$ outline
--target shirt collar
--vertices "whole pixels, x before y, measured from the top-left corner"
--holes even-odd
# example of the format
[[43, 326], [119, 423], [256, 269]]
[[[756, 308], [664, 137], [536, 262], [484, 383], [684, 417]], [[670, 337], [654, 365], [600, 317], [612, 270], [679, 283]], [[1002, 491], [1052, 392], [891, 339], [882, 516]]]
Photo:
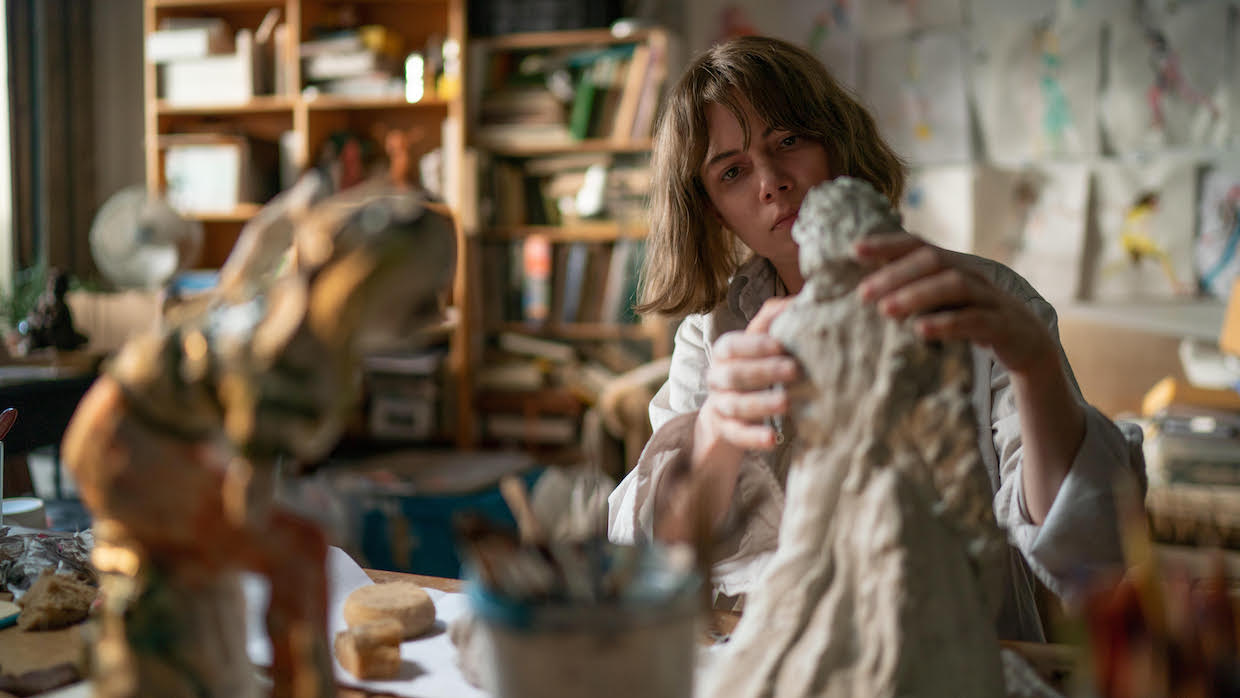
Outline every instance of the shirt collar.
[[748, 323], [768, 299], [777, 295], [777, 274], [772, 264], [766, 258], [755, 255], [740, 266], [733, 276], [727, 296], [728, 305], [733, 313], [741, 316]]

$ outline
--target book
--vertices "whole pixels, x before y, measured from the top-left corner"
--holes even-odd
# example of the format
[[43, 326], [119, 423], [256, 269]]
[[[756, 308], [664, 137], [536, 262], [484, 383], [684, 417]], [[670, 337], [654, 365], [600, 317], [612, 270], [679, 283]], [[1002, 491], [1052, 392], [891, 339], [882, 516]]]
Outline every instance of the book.
[[323, 53], [304, 60], [303, 77], [308, 81], [320, 81], [373, 75], [377, 73], [393, 76], [393, 67], [388, 59], [377, 52], [366, 49], [344, 53]]
[[582, 69], [574, 94], [574, 98], [569, 118], [569, 130], [574, 140], [584, 140], [588, 135], [588, 130], [594, 106], [597, 85], [596, 80], [597, 67], [600, 63], [596, 62]]
[[571, 443], [575, 440], [577, 431], [577, 419], [566, 416], [531, 416], [497, 413], [484, 415], [484, 429], [487, 436], [496, 440], [510, 440], [528, 443], [559, 444]]
[[527, 359], [512, 359], [508, 360], [487, 362], [479, 368], [475, 385], [480, 390], [513, 391], [530, 391], [537, 390], [545, 386], [546, 380], [545, 364]]
[[651, 36], [649, 44], [650, 54], [641, 89], [630, 135], [634, 141], [650, 137], [652, 132], [662, 86], [667, 74], [667, 39], [660, 35]]
[[607, 272], [611, 265], [611, 244], [601, 242], [590, 244], [589, 258], [586, 264], [586, 273], [581, 292], [581, 306], [580, 311], [577, 315], [577, 322], [599, 322], [602, 318], [601, 307], [603, 299], [604, 290], [607, 284]]
[[617, 105], [611, 136], [612, 140], [624, 143], [630, 140], [644, 80], [650, 57], [650, 47], [643, 43], [635, 46], [632, 56], [626, 68], [619, 101]]
[[629, 238], [620, 238], [613, 243], [606, 276], [606, 280], [599, 306], [599, 322], [617, 322], [625, 316], [625, 305], [628, 299], [627, 295], [630, 290], [629, 275], [633, 270], [631, 259], [635, 256], [636, 241]]
[[587, 243], [580, 241], [568, 244], [563, 279], [561, 309], [559, 320], [564, 323], [570, 323], [577, 322], [580, 318], [585, 279], [589, 258], [590, 251]]
[[542, 323], [548, 320], [550, 312], [551, 277], [552, 263], [552, 246], [548, 236], [535, 234], [526, 237], [523, 244], [522, 266], [523, 274], [523, 295], [522, 310], [523, 320], [527, 322]]
[[497, 338], [497, 345], [501, 350], [518, 355], [545, 359], [556, 362], [572, 362], [577, 360], [576, 352], [572, 345], [519, 333], [511, 332], [500, 332]]

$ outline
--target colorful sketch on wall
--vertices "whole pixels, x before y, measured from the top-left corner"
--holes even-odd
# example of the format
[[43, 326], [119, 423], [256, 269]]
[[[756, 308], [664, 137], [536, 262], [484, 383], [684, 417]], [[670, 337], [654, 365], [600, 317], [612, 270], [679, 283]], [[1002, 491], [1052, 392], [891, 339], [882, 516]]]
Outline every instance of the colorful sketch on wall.
[[1172, 145], [1211, 145], [1224, 143], [1229, 137], [1226, 112], [1229, 102], [1227, 54], [1219, 48], [1225, 46], [1229, 8], [1222, 2], [1201, 2], [1183, 5], [1174, 12], [1162, 15], [1147, 14], [1139, 18], [1116, 20], [1111, 25], [1110, 49], [1107, 55], [1109, 82], [1101, 97], [1101, 121], [1112, 144], [1118, 151]]
[[961, 35], [957, 32], [923, 34], [916, 37], [878, 40], [866, 44], [861, 94], [877, 120], [880, 131], [894, 149], [913, 164], [941, 164], [965, 162], [971, 159], [968, 106], [965, 88], [964, 51]]
[[1199, 231], [1194, 247], [1194, 257], [1200, 290], [1216, 297], [1225, 299], [1229, 297], [1233, 283], [1240, 275], [1240, 162], [1211, 168], [1202, 181], [1198, 215]]
[[1184, 158], [1166, 157], [1141, 163], [1111, 162], [1098, 165], [1096, 173], [1100, 250], [1093, 279], [1095, 300], [1145, 300], [1189, 295], [1193, 293], [1193, 229], [1196, 177], [1196, 162]]
[[878, 38], [909, 34], [915, 32], [934, 29], [943, 30], [959, 28], [963, 23], [963, 0], [867, 0], [857, 3], [856, 15], [859, 32], [864, 38]]
[[936, 167], [916, 168], [909, 172], [900, 208], [905, 229], [939, 246], [955, 251], [970, 252], [974, 251], [974, 227], [973, 200], [974, 168], [968, 164]]
[[1082, 21], [1052, 23], [1048, 21], [1017, 23], [1009, 22], [985, 28], [975, 27], [971, 37], [971, 66], [974, 94], [980, 126], [989, 160], [1005, 163], [1015, 163], [1048, 156], [1084, 156], [1098, 154], [1099, 148], [1096, 124], [1100, 68], [1098, 57], [1102, 32], [1100, 22]]

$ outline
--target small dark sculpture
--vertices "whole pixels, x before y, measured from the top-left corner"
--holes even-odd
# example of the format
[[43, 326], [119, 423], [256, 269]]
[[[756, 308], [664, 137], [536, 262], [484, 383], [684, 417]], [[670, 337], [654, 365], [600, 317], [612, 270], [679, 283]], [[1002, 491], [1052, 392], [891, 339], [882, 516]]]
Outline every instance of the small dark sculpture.
[[69, 285], [69, 274], [52, 268], [49, 272], [45, 291], [38, 297], [34, 310], [19, 324], [19, 331], [26, 337], [27, 351], [48, 347], [63, 351], [73, 351], [83, 346], [88, 338], [75, 329], [71, 311], [65, 300]]

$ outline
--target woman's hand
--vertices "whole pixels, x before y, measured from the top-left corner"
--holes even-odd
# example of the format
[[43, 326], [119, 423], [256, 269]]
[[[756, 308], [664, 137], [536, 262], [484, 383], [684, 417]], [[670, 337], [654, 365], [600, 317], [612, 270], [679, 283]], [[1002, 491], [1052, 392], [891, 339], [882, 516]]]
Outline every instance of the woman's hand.
[[894, 318], [915, 316], [914, 329], [926, 339], [962, 339], [993, 351], [996, 358], [1011, 374], [1022, 431], [1022, 487], [1031, 523], [1040, 524], [1048, 514], [1063, 481], [1071, 467], [1085, 434], [1085, 412], [1061, 365], [1058, 345], [1048, 329], [1021, 300], [999, 290], [988, 280], [964, 268], [960, 255], [934, 246], [906, 232], [872, 235], [857, 242], [854, 249], [858, 260], [882, 264], [858, 286], [862, 300], [876, 303], [881, 313]]
[[1024, 303], [995, 287], [991, 282], [960, 264], [960, 255], [932, 245], [918, 237], [904, 232], [871, 235], [858, 241], [853, 248], [859, 261], [881, 264], [858, 287], [863, 300], [876, 303], [880, 313], [898, 319], [915, 315], [914, 328], [923, 338], [936, 340], [961, 339], [993, 351], [998, 361], [1014, 374], [1027, 374], [1043, 367], [1048, 356], [1058, 365], [1058, 356], [1053, 339], [1045, 326]]
[[745, 331], [726, 333], [714, 343], [712, 360], [706, 376], [709, 394], [699, 413], [696, 443], [729, 444], [741, 450], [769, 450], [776, 446], [776, 434], [767, 419], [787, 413], [788, 401], [784, 392], [774, 386], [794, 380], [800, 374], [795, 359], [788, 355], [780, 342], [769, 335], [771, 323], [793, 298], [789, 297], [769, 299], [750, 322]]

